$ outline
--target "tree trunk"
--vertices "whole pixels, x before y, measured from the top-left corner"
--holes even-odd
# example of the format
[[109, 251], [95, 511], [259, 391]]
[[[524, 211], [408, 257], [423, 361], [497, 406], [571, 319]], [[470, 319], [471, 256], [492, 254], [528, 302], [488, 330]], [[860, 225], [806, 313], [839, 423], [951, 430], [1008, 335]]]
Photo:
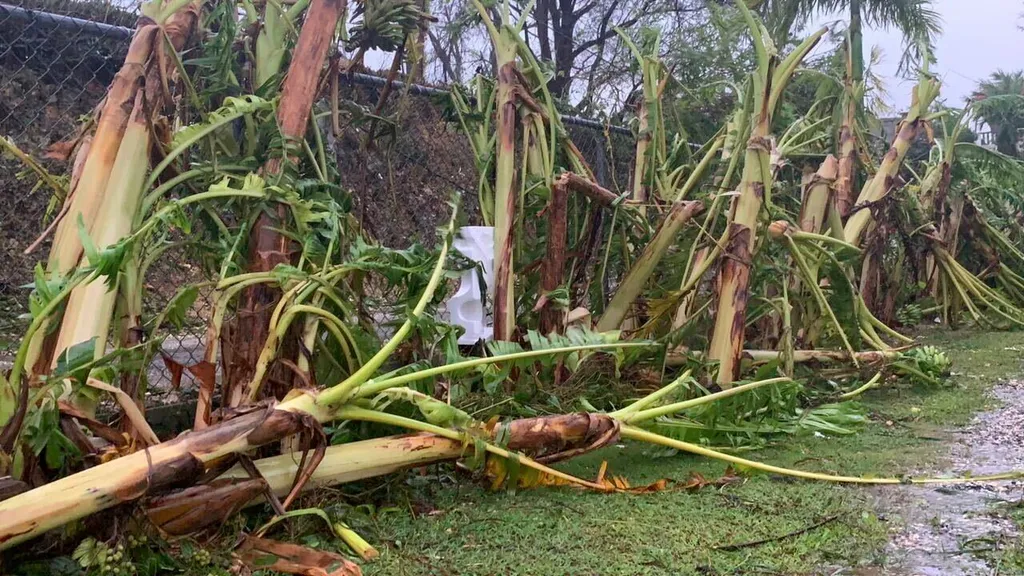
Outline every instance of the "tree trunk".
[[[83, 249], [77, 232], [80, 219], [86, 231], [90, 232], [100, 207], [115, 159], [134, 104], [136, 91], [144, 75], [144, 68], [154, 48], [155, 22], [142, 16], [128, 48], [124, 63], [111, 82], [96, 121], [94, 134], [89, 146], [82, 146], [79, 150], [75, 163], [81, 165], [80, 177], [66, 199], [66, 212], [56, 227], [48, 257], [47, 272], [59, 276], [66, 275], [78, 265]], [[63, 351], [57, 348], [60, 330], [50, 330], [48, 323], [33, 336], [25, 366], [31, 367], [30, 381], [35, 382], [39, 376], [49, 373], [56, 354]]]
[[[277, 116], [279, 130], [287, 145], [302, 141], [309, 122], [310, 111], [318, 86], [320, 76], [340, 15], [344, 10], [345, 0], [312, 0], [291, 58], [291, 64], [283, 82]], [[231, 364], [224, 366], [225, 382], [223, 404], [236, 408], [246, 402], [252, 386], [260, 384], [251, 381], [260, 354], [269, 334], [269, 319], [281, 295], [279, 289], [266, 284], [258, 284], [246, 289], [236, 321], [226, 328], [225, 348], [232, 347]], [[279, 203], [272, 211], [262, 213], [251, 232], [248, 250], [249, 272], [267, 272], [282, 264], [290, 263], [295, 249], [291, 240], [276, 230], [286, 228], [288, 207]], [[267, 160], [263, 170], [266, 180], [273, 182], [295, 159], [276, 157]], [[269, 387], [263, 393], [282, 398], [288, 390], [275, 390]], [[293, 338], [286, 338], [283, 355], [295, 350]], [[282, 382], [291, 382], [288, 373], [283, 373]]]
[[[131, 233], [144, 193], [143, 186], [148, 172], [153, 125], [164, 125], [166, 113], [173, 112], [173, 96], [169, 91], [178, 76], [172, 60], [164, 55], [165, 50], [181, 51], [194, 32], [199, 16], [199, 4], [193, 2], [182, 6], [159, 23], [148, 17], [141, 17], [123, 64], [110, 86], [96, 124], [96, 132], [89, 142], [81, 147], [73, 169], [74, 190], [68, 199], [67, 212], [57, 225], [48, 263], [48, 272], [63, 276], [78, 267], [93, 265], [84, 254], [79, 232], [80, 222], [100, 250], [116, 243]], [[104, 354], [117, 302], [117, 284], [133, 274], [124, 269], [110, 283], [105, 277], [75, 287], [69, 296], [59, 328], [51, 332], [46, 326], [32, 338], [27, 364], [32, 368], [30, 383], [57, 365], [56, 355], [72, 346], [95, 339], [94, 357]], [[91, 417], [94, 409], [93, 401], [77, 396], [71, 400]]]
[[808, 192], [801, 205], [798, 222], [801, 230], [806, 232], [819, 233], [823, 230], [829, 210], [833, 203], [833, 197], [832, 184], [836, 181], [837, 169], [837, 161], [834, 156], [828, 155], [812, 178], [807, 188]]
[[855, 119], [856, 104], [852, 87], [847, 83], [848, 96], [844, 104], [843, 119], [839, 134], [839, 157], [838, 178], [836, 182], [836, 206], [841, 218], [847, 218], [852, 208], [855, 199], [854, 188], [854, 180], [856, 168], [856, 141], [853, 130]]
[[641, 204], [639, 209], [642, 216], [646, 211], [644, 204], [648, 201], [648, 193], [645, 183], [648, 166], [648, 151], [651, 143], [652, 137], [649, 127], [648, 109], [645, 96], [641, 94], [636, 113], [639, 121], [639, 133], [636, 144], [632, 192], [632, 199]]
[[538, 0], [536, 4], [534, 14], [537, 27], [536, 34], [539, 46], [540, 60], [546, 63], [551, 61], [552, 53], [550, 40], [549, 19], [549, 13], [553, 0]]
[[[574, 58], [573, 53], [575, 46], [574, 34], [575, 22], [572, 7], [572, 3], [565, 0], [559, 0], [560, 6], [551, 11], [552, 21], [554, 32], [554, 62], [555, 74], [548, 85], [550, 92], [557, 98], [566, 98], [570, 91], [572, 79], [571, 77]], [[553, 4], [555, 0], [550, 0]]]
[[852, 71], [852, 78], [855, 85], [863, 81], [864, 69], [863, 44], [862, 15], [862, 10], [861, 8], [862, 0], [850, 0], [850, 23], [849, 28]]
[[[426, 53], [425, 48], [429, 23], [426, 18], [421, 18], [417, 28], [414, 46], [415, 59], [412, 64], [412, 72], [409, 79], [412, 83], [423, 84], [425, 79], [426, 57]], [[423, 14], [429, 14], [430, 10], [429, 0], [421, 0], [420, 4], [420, 8]]]
[[676, 202], [639, 257], [621, 281], [616, 292], [597, 325], [597, 330], [601, 332], [619, 329], [627, 318], [630, 310], [644, 287], [682, 228], [693, 216], [703, 210], [703, 204], [698, 201]]
[[[542, 298], [558, 288], [563, 282], [566, 254], [567, 232], [567, 207], [568, 191], [564, 180], [559, 180], [552, 188], [546, 216], [548, 220], [546, 254], [541, 273], [541, 282]], [[550, 301], [546, 301], [540, 313], [539, 326], [542, 334], [561, 333], [563, 328], [563, 310], [557, 309]]]
[[[770, 184], [763, 180], [770, 150], [770, 111], [763, 107], [757, 114], [757, 123], [748, 143], [744, 165], [744, 174], [739, 196], [734, 199], [728, 226], [728, 239], [719, 275], [718, 305], [709, 353], [711, 359], [720, 362], [716, 383], [726, 389], [739, 377], [742, 352], [744, 342], [751, 267], [751, 255], [754, 247], [755, 233], [766, 189]], [[762, 100], [767, 107], [768, 99], [766, 95]]]
[[515, 43], [506, 37], [503, 29], [500, 45], [496, 46], [498, 62], [497, 111], [497, 148], [494, 219], [495, 224], [494, 291], [494, 309], [493, 320], [495, 340], [508, 341], [512, 339], [516, 326], [516, 312], [515, 307], [513, 257], [517, 189], [516, 185], [515, 138], [517, 117], [515, 91], [517, 81]]
[[906, 155], [916, 138], [925, 121], [924, 117], [939, 91], [939, 83], [931, 77], [923, 75], [913, 91], [911, 107], [906, 116], [899, 126], [897, 134], [890, 148], [885, 155], [876, 173], [857, 197], [857, 205], [861, 207], [848, 218], [844, 230], [844, 239], [855, 246], [859, 245], [872, 220], [870, 205], [884, 198], [891, 190], [896, 182], [899, 170]]

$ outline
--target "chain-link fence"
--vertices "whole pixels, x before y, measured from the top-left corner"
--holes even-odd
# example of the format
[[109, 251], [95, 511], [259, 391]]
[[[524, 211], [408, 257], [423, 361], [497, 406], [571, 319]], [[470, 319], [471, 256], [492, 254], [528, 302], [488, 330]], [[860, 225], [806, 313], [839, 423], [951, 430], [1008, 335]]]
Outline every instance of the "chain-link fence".
[[[95, 109], [122, 62], [137, 14], [134, 8], [126, 10], [104, 1], [15, 0], [16, 5], [0, 3], [0, 133], [55, 174], [65, 174], [66, 163], [46, 158], [51, 145], [75, 136], [80, 118]], [[444, 90], [414, 85], [408, 87], [398, 84], [381, 110], [374, 140], [368, 143], [364, 129], [343, 130], [337, 140], [329, 135], [345, 188], [352, 190], [355, 215], [375, 238], [386, 245], [405, 246], [414, 241], [434, 242], [434, 230], [448, 218], [447, 198], [453, 189], [462, 192], [463, 209], [471, 219], [478, 217], [476, 168], [465, 137], [444, 115]], [[4, 155], [0, 160], [0, 370], [11, 360], [22, 334], [33, 267], [48, 254], [48, 241], [29, 254], [23, 253], [60, 209], [49, 188], [39, 185], [19, 160]], [[635, 140], [629, 130], [587, 119], [565, 118], [570, 135], [592, 167], [599, 181], [611, 190], [625, 190], [629, 185]], [[147, 274], [148, 301], [155, 307], [166, 301], [183, 281], [182, 272], [198, 281], [203, 272], [179, 254], [168, 254]], [[163, 351], [185, 365], [201, 360], [203, 323], [210, 304], [200, 299], [192, 312], [193, 320], [184, 331], [166, 338]], [[375, 113], [384, 81], [376, 76], [358, 74], [344, 77], [340, 97], [349, 106]], [[158, 364], [149, 373], [152, 388], [165, 389], [169, 376]]]
[[[46, 0], [23, 0], [16, 6], [0, 4], [0, 133], [55, 173], [63, 173], [62, 164], [45, 158], [48, 146], [75, 133], [78, 117], [90, 112], [100, 99], [123, 59], [134, 14], [96, 3], [59, 3]], [[31, 281], [32, 267], [47, 253], [48, 244], [41, 245], [34, 254], [26, 255], [22, 252], [43, 229], [43, 222], [51, 208], [52, 190], [35, 185], [35, 178], [27, 177], [24, 165], [10, 155], [0, 155], [0, 317], [0, 361], [12, 354], [24, 326], [18, 317], [27, 312], [27, 290], [21, 286]]]

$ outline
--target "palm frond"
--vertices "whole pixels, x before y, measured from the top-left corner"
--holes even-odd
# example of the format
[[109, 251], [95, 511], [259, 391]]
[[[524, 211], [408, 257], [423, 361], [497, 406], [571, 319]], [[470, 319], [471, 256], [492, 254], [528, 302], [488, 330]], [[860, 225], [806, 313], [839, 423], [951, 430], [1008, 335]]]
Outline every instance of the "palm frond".
[[976, 168], [988, 171], [990, 175], [998, 180], [1018, 182], [1024, 181], [1024, 162], [994, 150], [969, 142], [957, 142], [955, 146], [956, 154], [964, 160], [971, 163]]

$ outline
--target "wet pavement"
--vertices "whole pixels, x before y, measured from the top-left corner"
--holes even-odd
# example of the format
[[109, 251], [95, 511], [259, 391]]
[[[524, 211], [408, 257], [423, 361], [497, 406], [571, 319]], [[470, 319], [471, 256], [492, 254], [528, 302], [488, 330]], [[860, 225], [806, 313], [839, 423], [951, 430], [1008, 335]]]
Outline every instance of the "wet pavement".
[[[945, 486], [902, 486], [878, 491], [879, 513], [894, 517], [896, 528], [885, 553], [890, 565], [874, 574], [897, 576], [976, 576], [1008, 573], [986, 563], [979, 551], [986, 552], [1013, 544], [1021, 535], [1014, 523], [1006, 517], [1007, 507], [1024, 499], [1024, 481], [996, 483], [973, 483]], [[990, 393], [1002, 406], [980, 414], [966, 427], [950, 431], [949, 452], [940, 469], [921, 472], [915, 475], [988, 475], [1014, 470], [1024, 470], [1024, 379], [1000, 382]]]

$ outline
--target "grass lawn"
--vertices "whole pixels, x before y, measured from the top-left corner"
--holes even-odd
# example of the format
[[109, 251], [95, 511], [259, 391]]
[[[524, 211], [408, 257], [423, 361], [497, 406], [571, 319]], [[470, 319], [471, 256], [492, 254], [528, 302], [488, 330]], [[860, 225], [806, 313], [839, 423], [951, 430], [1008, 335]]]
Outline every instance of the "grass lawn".
[[[638, 495], [599, 495], [566, 488], [492, 494], [474, 485], [437, 486], [436, 475], [393, 492], [395, 508], [378, 512], [360, 528], [381, 551], [381, 559], [364, 567], [368, 575], [575, 574], [803, 574], [830, 567], [876, 566], [885, 562], [883, 550], [892, 519], [883, 522], [873, 511], [873, 490], [793, 480], [760, 474], [722, 488], [709, 487], [692, 492], [677, 490]], [[863, 399], [872, 421], [857, 435], [834, 438], [810, 437], [746, 454], [749, 458], [816, 471], [860, 475], [902, 475], [941, 458], [943, 429], [966, 424], [974, 413], [987, 407], [986, 390], [1000, 378], [1019, 375], [1024, 333], [965, 333], [933, 332], [924, 339], [943, 348], [955, 360], [953, 386], [935, 390], [901, 388], [869, 392]], [[723, 475], [726, 465], [687, 455], [651, 459], [642, 445], [606, 449], [566, 464], [566, 470], [591, 478], [605, 459], [612, 471], [638, 484], [662, 478], [685, 480], [692, 471], [712, 480]], [[730, 551], [715, 548], [778, 537], [824, 521], [828, 523], [797, 536]]]

